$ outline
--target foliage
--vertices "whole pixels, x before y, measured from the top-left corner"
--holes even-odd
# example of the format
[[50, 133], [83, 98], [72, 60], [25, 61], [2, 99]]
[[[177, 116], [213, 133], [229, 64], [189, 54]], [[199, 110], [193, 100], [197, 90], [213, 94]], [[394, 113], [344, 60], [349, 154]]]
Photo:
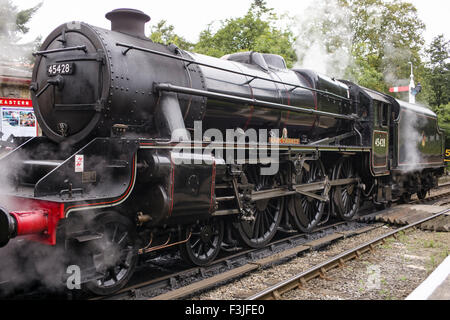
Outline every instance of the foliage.
[[27, 25], [34, 15], [42, 5], [42, 2], [31, 8], [19, 11], [18, 9], [11, 0], [0, 0], [0, 59], [11, 61], [15, 60], [30, 61], [31, 59], [31, 52], [34, 47], [36, 47], [40, 39], [36, 39], [34, 42], [25, 44], [18, 44], [24, 34], [28, 33], [29, 29]]
[[350, 11], [350, 28], [352, 32], [352, 54], [355, 59], [355, 66], [351, 66], [348, 73], [353, 73], [355, 80], [363, 85], [368, 85], [375, 89], [387, 92], [390, 86], [398, 86], [401, 80], [408, 80], [410, 73], [410, 66], [407, 62], [411, 61], [416, 68], [416, 80], [421, 81], [424, 76], [423, 71], [420, 67], [423, 63], [420, 55], [420, 51], [424, 44], [424, 40], [422, 34], [425, 28], [424, 23], [419, 19], [416, 8], [412, 4], [398, 0], [389, 1], [381, 0], [339, 0], [342, 6]]
[[381, 71], [377, 62], [378, 58], [376, 54], [368, 54], [365, 56], [359, 55], [356, 53], [363, 49], [358, 49], [365, 44], [355, 44], [353, 50], [355, 56], [354, 59], [354, 68], [347, 69], [348, 74], [350, 74], [350, 78], [356, 79], [356, 81], [359, 85], [376, 90], [381, 91], [386, 90], [386, 85], [384, 79], [383, 72]]
[[192, 50], [194, 45], [181, 36], [180, 36], [174, 32], [174, 26], [169, 24], [168, 25], [166, 20], [160, 20], [156, 25], [151, 27], [151, 32], [150, 39], [155, 42], [161, 43], [165, 45], [174, 44], [181, 49], [186, 50]]
[[352, 62], [352, 56], [351, 52], [352, 44], [352, 31], [349, 24], [350, 16], [348, 8], [343, 9], [340, 5], [337, 0], [328, 1], [324, 0], [319, 0], [312, 4], [297, 18], [296, 29], [297, 38], [296, 45], [296, 51], [298, 58], [297, 66], [301, 68], [312, 69], [320, 73], [339, 78], [346, 78], [346, 69]]
[[426, 51], [429, 58], [426, 68], [427, 74], [426, 78], [429, 89], [428, 99], [431, 106], [436, 107], [450, 103], [450, 41], [446, 40], [442, 34], [434, 38], [430, 46]]
[[428, 102], [439, 117], [439, 124], [445, 133], [448, 148], [450, 145], [450, 41], [446, 40], [443, 35], [439, 35], [435, 37], [426, 51], [428, 59], [425, 69], [426, 75], [424, 86], [426, 88], [425, 92]]
[[273, 13], [273, 9], [267, 7], [265, 0], [254, 0], [245, 16], [221, 21], [221, 25], [217, 31], [213, 31], [213, 24], [208, 25], [206, 29], [201, 32], [199, 41], [194, 48], [195, 52], [217, 57], [232, 53], [246, 51], [255, 51], [263, 53], [268, 53], [279, 54], [285, 58], [288, 67], [292, 67], [296, 60], [296, 55], [293, 46], [295, 39], [292, 32], [287, 28], [283, 29], [276, 26], [276, 24], [281, 22], [282, 18]]
[[435, 107], [434, 110], [438, 116], [440, 128], [445, 132], [447, 148], [450, 148], [450, 103], [447, 103], [449, 104], [438, 106], [440, 107]]

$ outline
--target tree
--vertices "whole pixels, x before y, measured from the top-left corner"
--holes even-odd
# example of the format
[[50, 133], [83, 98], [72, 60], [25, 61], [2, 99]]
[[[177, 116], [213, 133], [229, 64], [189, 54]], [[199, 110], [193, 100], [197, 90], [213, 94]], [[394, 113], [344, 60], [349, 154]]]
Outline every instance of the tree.
[[[383, 81], [378, 83], [377, 89], [387, 92], [390, 86], [398, 86], [402, 80], [408, 82], [410, 71], [409, 61], [417, 67], [423, 65], [420, 55], [420, 51], [424, 44], [423, 33], [425, 26], [418, 16], [416, 8], [412, 4], [398, 0], [389, 1], [379, 0], [339, 0], [342, 4], [350, 9], [351, 13], [350, 26], [353, 31], [352, 49], [353, 55], [357, 57], [356, 66], [364, 70], [363, 75], [365, 74], [366, 66], [360, 62], [367, 62], [370, 70], [374, 70], [383, 75]], [[420, 72], [420, 68], [417, 68], [416, 77], [419, 82], [423, 76]], [[362, 83], [366, 82], [366, 78], [357, 79]]]
[[[390, 86], [397, 86], [409, 81], [410, 68], [408, 62], [412, 61], [416, 67], [423, 65], [420, 55], [420, 51], [423, 47], [424, 41], [422, 34], [425, 27], [417, 14], [417, 10], [412, 4], [398, 0], [334, 0], [330, 1], [320, 0], [315, 2], [300, 20], [300, 33], [297, 51], [299, 58], [299, 65], [316, 69], [316, 64], [324, 72], [337, 77], [348, 78], [364, 86], [386, 92]], [[422, 81], [423, 76], [420, 71], [417, 75], [417, 80]], [[321, 66], [321, 61], [325, 61], [325, 66]], [[308, 60], [311, 66], [305, 65]]]
[[430, 46], [426, 51], [429, 59], [427, 65], [427, 84], [429, 88], [428, 99], [431, 106], [436, 107], [450, 103], [450, 41], [446, 40], [443, 35], [439, 35], [434, 38]]
[[426, 51], [428, 58], [426, 66], [426, 81], [424, 85], [429, 103], [438, 116], [439, 120], [439, 125], [445, 132], [447, 143], [447, 147], [450, 143], [450, 58], [450, 41], [446, 40], [443, 35], [439, 35], [433, 39], [429, 47]]
[[165, 45], [173, 44], [177, 45], [180, 49], [187, 50], [187, 51], [192, 50], [194, 45], [181, 36], [177, 35], [174, 31], [174, 25], [168, 25], [166, 20], [160, 20], [156, 25], [151, 27], [151, 32], [150, 39], [155, 42], [161, 43]]
[[246, 51], [255, 51], [263, 53], [269, 53], [278, 54], [284, 57], [288, 66], [291, 67], [297, 59], [293, 45], [295, 39], [292, 32], [287, 28], [283, 29], [276, 26], [283, 18], [276, 15], [271, 8], [268, 8], [265, 0], [254, 0], [245, 16], [221, 21], [221, 26], [214, 32], [212, 22], [206, 29], [201, 32], [199, 42], [194, 46], [194, 51], [200, 53], [212, 56], [219, 57], [232, 53]]
[[352, 31], [350, 27], [350, 10], [341, 6], [337, 0], [328, 1], [324, 0], [319, 0], [311, 4], [298, 19], [296, 32], [298, 35], [296, 43], [296, 50], [298, 58], [297, 66], [303, 68], [312, 69], [320, 73], [339, 78], [346, 78], [346, 69], [353, 64], [352, 49]]
[[29, 29], [27, 25], [34, 15], [42, 5], [42, 3], [40, 3], [34, 7], [19, 11], [17, 7], [13, 4], [11, 0], [0, 0], [0, 59], [10, 61], [26, 61], [31, 59], [31, 51], [36, 46], [40, 39], [36, 39], [34, 42], [23, 44], [18, 44], [24, 34], [28, 33]]

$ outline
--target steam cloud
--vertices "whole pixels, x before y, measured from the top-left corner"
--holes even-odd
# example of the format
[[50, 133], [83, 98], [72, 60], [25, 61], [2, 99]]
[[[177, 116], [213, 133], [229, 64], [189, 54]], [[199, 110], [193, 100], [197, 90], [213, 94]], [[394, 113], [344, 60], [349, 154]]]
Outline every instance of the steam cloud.
[[26, 43], [20, 43], [20, 35], [21, 33], [16, 24], [17, 15], [10, 12], [10, 1], [6, 0], [0, 0], [0, 74], [4, 74], [5, 68], [2, 64], [5, 63], [11, 64], [11, 62], [29, 64], [32, 58], [31, 54], [33, 50], [38, 44], [40, 40], [39, 38], [32, 42]]
[[[8, 245], [0, 249], [0, 299], [4, 296], [10, 297], [28, 291], [34, 287], [45, 290], [45, 294], [66, 292], [63, 277], [67, 276], [66, 269], [69, 264], [82, 264], [86, 257], [82, 252], [67, 252], [64, 247], [64, 243], [60, 241], [57, 246], [50, 246], [30, 241], [20, 237], [11, 240]], [[57, 157], [65, 159], [75, 152], [68, 145], [60, 144], [51, 148], [48, 144], [42, 143], [36, 148], [32, 148], [31, 152], [22, 150], [0, 161], [0, 206], [10, 210], [21, 210], [16, 201], [4, 195], [10, 194], [25, 193], [22, 189], [16, 190], [16, 181], [13, 176], [24, 173], [23, 161], [35, 159], [53, 159]], [[102, 182], [95, 190], [97, 194], [120, 194], [123, 190], [123, 186], [114, 182], [114, 176], [105, 169], [105, 158], [100, 156], [92, 156], [89, 163], [96, 163], [89, 169], [97, 172]], [[93, 214], [80, 214], [76, 220], [77, 222], [75, 230], [91, 230], [94, 225], [92, 220]]]
[[423, 159], [421, 153], [419, 149], [420, 142], [422, 141], [422, 134], [419, 130], [419, 128], [423, 127], [425, 119], [419, 116], [413, 112], [403, 112], [401, 116], [402, 117], [400, 129], [400, 136], [404, 137], [403, 143], [400, 147], [400, 159], [404, 158], [403, 159], [403, 163], [408, 165], [408, 172], [414, 171], [418, 169], [418, 164], [422, 163]]
[[24, 239], [14, 239], [5, 247], [0, 250], [1, 257], [0, 264], [0, 294], [5, 297], [19, 293], [24, 293], [31, 289], [35, 285], [44, 286], [49, 291], [61, 291], [64, 289], [62, 279], [66, 266], [63, 253], [61, 248], [54, 248], [42, 244], [30, 242]]
[[[338, 0], [316, 0], [308, 7], [301, 16], [296, 16], [296, 29], [294, 29], [298, 39], [295, 45], [298, 61], [295, 67], [310, 69], [337, 78], [344, 78], [358, 83], [355, 75], [360, 74], [360, 67], [356, 62], [352, 52], [354, 44], [355, 31], [352, 25], [352, 12], [340, 5]], [[409, 61], [412, 55], [410, 49], [400, 49], [395, 47], [389, 37], [384, 44], [384, 56], [382, 62], [382, 70], [384, 81], [390, 85], [405, 85], [409, 84], [409, 79], [399, 79], [395, 72], [399, 66], [399, 61]], [[375, 30], [380, 30], [383, 18], [383, 14], [380, 7], [374, 5], [367, 7], [368, 18], [365, 27]]]
[[297, 17], [298, 33], [298, 39], [296, 43], [296, 51], [299, 61], [295, 67], [313, 69], [317, 72], [337, 77], [344, 77], [346, 69], [353, 64], [353, 59], [351, 53], [352, 40], [353, 34], [350, 25], [350, 15], [348, 11], [342, 9], [338, 4], [336, 0], [328, 1], [321, 0], [309, 6], [301, 17]]

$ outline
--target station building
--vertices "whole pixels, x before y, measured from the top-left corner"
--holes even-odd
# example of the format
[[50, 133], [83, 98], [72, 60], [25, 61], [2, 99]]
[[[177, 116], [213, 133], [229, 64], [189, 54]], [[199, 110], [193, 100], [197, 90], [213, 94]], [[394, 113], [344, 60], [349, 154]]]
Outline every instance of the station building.
[[0, 62], [0, 135], [0, 139], [4, 146], [10, 143], [17, 144], [27, 138], [36, 136], [41, 134], [33, 109], [32, 102], [30, 98], [30, 87], [32, 72], [32, 66], [23, 64], [16, 62]]

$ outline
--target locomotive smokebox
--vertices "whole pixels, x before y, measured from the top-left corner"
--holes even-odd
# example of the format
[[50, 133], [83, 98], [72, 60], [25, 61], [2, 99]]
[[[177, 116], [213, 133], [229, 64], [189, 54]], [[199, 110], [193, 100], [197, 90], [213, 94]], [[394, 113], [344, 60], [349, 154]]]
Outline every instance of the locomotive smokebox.
[[133, 9], [127, 9], [117, 9], [110, 12], [106, 14], [106, 18], [111, 21], [111, 30], [128, 34], [136, 37], [145, 38], [145, 24], [150, 21], [150, 17], [141, 11]]

